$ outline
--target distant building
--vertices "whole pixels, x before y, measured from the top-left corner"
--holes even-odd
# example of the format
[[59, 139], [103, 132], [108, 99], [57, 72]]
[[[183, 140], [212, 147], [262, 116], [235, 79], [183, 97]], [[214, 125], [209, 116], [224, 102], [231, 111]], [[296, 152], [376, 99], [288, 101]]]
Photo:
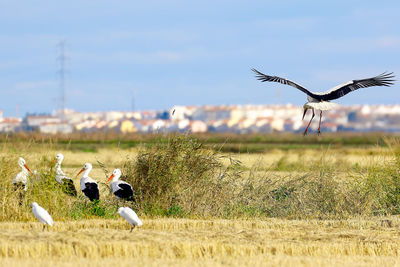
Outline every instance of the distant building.
[[29, 127], [38, 127], [42, 124], [47, 123], [60, 123], [61, 121], [62, 120], [58, 117], [56, 117], [48, 115], [40, 115], [34, 116], [36, 115], [31, 115], [26, 117], [26, 122]]
[[22, 131], [22, 119], [20, 118], [2, 118], [0, 122], [0, 132], [4, 132], [8, 133], [13, 132], [17, 132]]
[[62, 133], [63, 134], [68, 134], [73, 132], [73, 128], [72, 125], [71, 125], [66, 122], [46, 122], [48, 123], [43, 123], [39, 125], [39, 130], [41, 133], [52, 134]]

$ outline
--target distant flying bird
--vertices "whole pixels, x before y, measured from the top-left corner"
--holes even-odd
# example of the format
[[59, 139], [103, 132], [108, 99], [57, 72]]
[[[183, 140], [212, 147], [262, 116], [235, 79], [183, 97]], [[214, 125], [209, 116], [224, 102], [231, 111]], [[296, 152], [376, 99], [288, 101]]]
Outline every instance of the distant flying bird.
[[328, 91], [322, 93], [316, 92], [312, 92], [300, 85], [287, 79], [275, 76], [271, 76], [264, 74], [253, 68], [252, 71], [256, 73], [256, 78], [262, 82], [277, 82], [283, 84], [289, 85], [298, 89], [307, 95], [308, 102], [304, 104], [303, 109], [304, 109], [303, 118], [304, 119], [308, 109], [311, 109], [313, 113], [310, 121], [307, 127], [304, 132], [304, 135], [306, 135], [309, 127], [315, 115], [314, 109], [320, 110], [320, 118], [319, 123], [318, 134], [320, 134], [320, 130], [322, 115], [322, 111], [329, 110], [339, 105], [329, 101], [332, 100], [337, 99], [351, 92], [361, 88], [376, 86], [390, 86], [394, 84], [394, 77], [393, 72], [389, 73], [385, 72], [375, 77], [365, 79], [357, 80], [352, 80], [337, 86]]
[[62, 153], [58, 153], [56, 156], [56, 166], [55, 164], [56, 172], [55, 179], [59, 184], [63, 184], [64, 185], [63, 189], [66, 194], [73, 196], [77, 196], [77, 192], [75, 188], [73, 180], [65, 174], [61, 168], [61, 164], [64, 158], [63, 154]]
[[92, 169], [92, 164], [88, 163], [85, 163], [83, 167], [77, 175], [78, 175], [83, 172], [80, 182], [81, 189], [85, 196], [91, 200], [89, 201], [99, 200], [99, 190], [97, 182], [87, 175], [89, 174], [89, 173]]
[[140, 226], [143, 224], [137, 215], [131, 208], [127, 207], [120, 207], [118, 210], [119, 215], [123, 217], [125, 219], [131, 224], [131, 228], [130, 233], [136, 226]]
[[31, 171], [26, 164], [26, 162], [21, 156], [18, 161], [18, 165], [21, 167], [21, 171], [16, 175], [12, 182], [12, 183], [16, 188], [20, 188], [24, 190], [25, 191], [27, 191], [27, 178], [29, 173], [33, 173]]
[[51, 226], [53, 226], [53, 222], [54, 223], [52, 218], [46, 210], [40, 206], [35, 202], [33, 202], [30, 206], [32, 207], [32, 211], [34, 215], [40, 222], [44, 224], [43, 227], [43, 232], [46, 226], [46, 225]]
[[130, 201], [135, 201], [133, 194], [133, 190], [131, 185], [124, 181], [120, 181], [119, 179], [121, 175], [121, 170], [119, 169], [115, 169], [112, 173], [110, 177], [108, 178], [107, 183], [111, 181], [110, 185], [111, 185], [112, 190], [117, 199], [122, 199]]

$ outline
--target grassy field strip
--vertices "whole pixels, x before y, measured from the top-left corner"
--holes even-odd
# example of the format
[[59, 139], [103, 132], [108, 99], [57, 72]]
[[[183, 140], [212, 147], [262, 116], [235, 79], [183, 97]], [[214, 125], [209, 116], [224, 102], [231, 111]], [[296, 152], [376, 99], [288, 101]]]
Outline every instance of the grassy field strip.
[[96, 260], [84, 258], [76, 258], [72, 259], [68, 258], [54, 259], [36, 259], [33, 261], [30, 259], [18, 259], [14, 258], [0, 259], [1, 266], [14, 267], [26, 266], [39, 267], [56, 266], [65, 267], [86, 266], [95, 267], [110, 266], [114, 267], [137, 266], [147, 266], [151, 267], [166, 266], [188, 266], [192, 267], [215, 266], [250, 266], [254, 267], [269, 266], [275, 267], [286, 266], [324, 266], [328, 267], [335, 266], [366, 266], [376, 266], [387, 267], [400, 266], [400, 260], [396, 257], [379, 257], [357, 256], [328, 257], [310, 257], [282, 256], [278, 255], [276, 256], [254, 257], [230, 258], [221, 258], [196, 260], [188, 259], [167, 259], [145, 258], [128, 258], [124, 257], [112, 258], [105, 258]]
[[39, 223], [0, 223], [0, 257], [4, 260], [12, 258], [23, 262], [23, 258], [52, 259], [62, 258], [83, 260], [88, 259], [102, 260], [115, 257], [138, 259], [156, 260], [163, 259], [179, 262], [202, 259], [220, 262], [229, 261], [241, 262], [245, 259], [263, 261], [270, 259], [279, 262], [279, 257], [289, 257], [301, 263], [304, 256], [304, 264], [315, 258], [323, 261], [342, 261], [347, 257], [352, 261], [358, 258], [366, 262], [389, 262], [393, 264], [400, 253], [400, 222], [398, 218], [391, 218], [393, 224], [392, 228], [381, 226], [380, 220], [306, 221], [295, 221], [274, 219], [262, 220], [201, 220], [179, 219], [144, 219], [144, 226], [129, 234], [127, 223], [121, 220], [92, 220], [69, 222], [57, 222], [49, 232], [42, 232]]

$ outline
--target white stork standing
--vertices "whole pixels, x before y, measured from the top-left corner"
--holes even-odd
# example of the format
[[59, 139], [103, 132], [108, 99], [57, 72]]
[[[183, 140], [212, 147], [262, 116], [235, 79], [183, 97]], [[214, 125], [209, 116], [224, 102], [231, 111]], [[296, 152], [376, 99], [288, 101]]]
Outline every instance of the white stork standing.
[[40, 222], [44, 224], [43, 227], [43, 232], [46, 226], [46, 225], [51, 226], [53, 226], [53, 222], [54, 223], [52, 218], [46, 210], [40, 206], [35, 202], [33, 202], [30, 206], [32, 207], [32, 211], [34, 215]]
[[131, 208], [127, 207], [120, 207], [118, 210], [119, 215], [129, 222], [127, 223], [131, 224], [131, 228], [130, 233], [136, 226], [140, 226], [143, 224], [137, 215]]
[[88, 163], [85, 163], [83, 167], [77, 175], [78, 175], [83, 172], [80, 182], [81, 189], [85, 196], [91, 200], [89, 201], [99, 200], [99, 190], [97, 182], [90, 177], [88, 175], [92, 169], [92, 164]]
[[110, 184], [113, 192], [117, 199], [123, 199], [129, 201], [135, 201], [133, 194], [133, 190], [131, 185], [128, 183], [124, 181], [120, 181], [119, 179], [121, 175], [121, 170], [119, 169], [115, 169], [112, 173], [111, 175], [106, 182], [108, 183], [111, 180]]
[[61, 164], [64, 158], [63, 154], [62, 153], [58, 153], [56, 156], [56, 166], [55, 164], [56, 172], [55, 179], [59, 184], [63, 184], [64, 186], [63, 188], [65, 193], [72, 196], [76, 196], [77, 194], [77, 192], [75, 188], [73, 180], [65, 174], [61, 168]]
[[16, 188], [20, 188], [24, 190], [25, 191], [27, 191], [27, 178], [29, 173], [33, 173], [31, 171], [26, 164], [26, 162], [21, 156], [18, 161], [18, 165], [21, 167], [21, 171], [16, 175], [12, 182], [12, 183]]
[[307, 127], [304, 132], [304, 135], [306, 135], [309, 127], [315, 115], [314, 109], [320, 110], [320, 117], [318, 130], [318, 134], [320, 134], [320, 130], [322, 114], [322, 111], [329, 110], [339, 105], [338, 104], [330, 102], [331, 101], [339, 98], [355, 90], [362, 88], [376, 86], [389, 86], [394, 84], [394, 77], [393, 73], [383, 73], [375, 77], [357, 80], [352, 80], [337, 86], [328, 91], [322, 93], [316, 92], [312, 92], [300, 85], [287, 79], [274, 76], [266, 75], [253, 68], [252, 71], [256, 73], [256, 78], [262, 82], [276, 82], [292, 86], [307, 94], [307, 98], [308, 102], [304, 104], [303, 109], [304, 109], [303, 120], [308, 109], [311, 109], [313, 113], [310, 121]]

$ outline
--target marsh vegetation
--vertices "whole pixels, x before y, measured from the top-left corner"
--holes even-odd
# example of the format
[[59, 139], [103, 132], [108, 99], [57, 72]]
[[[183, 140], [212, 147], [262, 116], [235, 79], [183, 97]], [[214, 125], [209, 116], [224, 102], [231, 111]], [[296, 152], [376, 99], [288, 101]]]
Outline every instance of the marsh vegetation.
[[[75, 259], [70, 262], [87, 264], [93, 257], [99, 265], [111, 265], [116, 256], [128, 265], [132, 258], [148, 265], [187, 264], [194, 259], [203, 259], [205, 265], [239, 265], [250, 262], [260, 266], [266, 261], [276, 265], [287, 264], [306, 265], [339, 263], [394, 264], [400, 248], [397, 232], [400, 225], [397, 216], [400, 211], [400, 143], [397, 137], [391, 136], [386, 138], [366, 136], [365, 140], [376, 140], [361, 144], [313, 143], [281, 148], [289, 137], [285, 136], [276, 147], [266, 141], [268, 136], [258, 142], [272, 147], [261, 153], [227, 153], [223, 147], [227, 144], [202, 137], [186, 135], [157, 135], [152, 139], [138, 140], [136, 146], [126, 147], [111, 142], [103, 146], [97, 144], [94, 150], [86, 149], [82, 139], [77, 147], [72, 141], [68, 144], [53, 139], [32, 137], [3, 137], [0, 152], [0, 201], [1, 240], [0, 257], [5, 264], [23, 265], [32, 257], [40, 258], [38, 265], [52, 262], [60, 258]], [[65, 155], [63, 170], [73, 178], [78, 189], [80, 177], [74, 177], [85, 162], [92, 162], [94, 169], [91, 175], [100, 185], [100, 203], [87, 205], [81, 192], [77, 197], [66, 196], [55, 180], [51, 162], [58, 151]], [[119, 167], [122, 171], [122, 179], [132, 184], [138, 202], [132, 204], [116, 202], [105, 181], [113, 169]], [[21, 206], [11, 185], [12, 178], [19, 171], [16, 163], [19, 156], [25, 157], [30, 168], [37, 171], [30, 178], [28, 191], [24, 195]], [[49, 232], [41, 233], [28, 205], [34, 200], [51, 213], [56, 223]], [[116, 214], [118, 205], [130, 205], [144, 221], [143, 228], [129, 235], [129, 225]], [[245, 136], [243, 146], [250, 144], [253, 137]], [[94, 143], [88, 142], [90, 148]]]

